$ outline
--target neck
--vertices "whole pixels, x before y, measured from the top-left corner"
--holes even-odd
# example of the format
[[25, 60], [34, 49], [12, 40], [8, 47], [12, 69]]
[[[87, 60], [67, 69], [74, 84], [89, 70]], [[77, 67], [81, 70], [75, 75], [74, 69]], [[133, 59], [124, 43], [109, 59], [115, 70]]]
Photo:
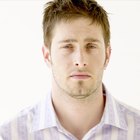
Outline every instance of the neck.
[[104, 98], [102, 92], [102, 85], [97, 93], [94, 93], [88, 97], [84, 99], [75, 99], [71, 97], [68, 95], [59, 93], [57, 89], [57, 91], [52, 90], [52, 97], [55, 110], [58, 118], [61, 124], [64, 128], [75, 136], [79, 139], [83, 139], [82, 138], [89, 130], [100, 122], [103, 113], [104, 107]]

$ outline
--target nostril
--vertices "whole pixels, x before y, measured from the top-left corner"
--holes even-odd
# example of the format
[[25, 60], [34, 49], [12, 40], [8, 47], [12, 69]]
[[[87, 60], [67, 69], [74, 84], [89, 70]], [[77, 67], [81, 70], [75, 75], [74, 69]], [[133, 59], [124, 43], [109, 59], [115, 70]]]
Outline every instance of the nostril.
[[76, 63], [74, 64], [77, 66], [86, 66], [86, 63], [82, 64], [83, 65]]

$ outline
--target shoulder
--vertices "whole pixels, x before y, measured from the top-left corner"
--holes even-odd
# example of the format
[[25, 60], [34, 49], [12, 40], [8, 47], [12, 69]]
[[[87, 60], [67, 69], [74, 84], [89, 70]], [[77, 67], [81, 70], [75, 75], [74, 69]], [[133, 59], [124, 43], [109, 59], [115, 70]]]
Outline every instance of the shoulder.
[[32, 121], [32, 117], [34, 114], [34, 112], [36, 108], [36, 106], [34, 106], [26, 108], [19, 112], [16, 116], [9, 120], [5, 122], [0, 125], [0, 135], [3, 139], [4, 140], [10, 140], [11, 138], [15, 140], [16, 140], [20, 139], [18, 138], [19, 134], [25, 137], [27, 136], [27, 133], [29, 133], [31, 128]]
[[122, 115], [124, 118], [126, 122], [128, 129], [131, 129], [132, 131], [132, 127], [136, 132], [139, 132], [140, 134], [140, 110], [137, 109], [124, 103], [120, 102], [118, 102], [119, 106], [120, 106], [121, 112], [123, 115]]
[[120, 106], [122, 110], [124, 110], [125, 113], [136, 117], [140, 117], [140, 110], [137, 109], [131, 106], [126, 104], [119, 101], [118, 102], [118, 103]]

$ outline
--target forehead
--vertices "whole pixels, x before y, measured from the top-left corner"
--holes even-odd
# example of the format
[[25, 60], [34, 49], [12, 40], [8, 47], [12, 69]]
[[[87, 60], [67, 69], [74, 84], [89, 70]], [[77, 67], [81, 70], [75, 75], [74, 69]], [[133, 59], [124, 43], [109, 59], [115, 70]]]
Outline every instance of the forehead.
[[103, 40], [103, 33], [101, 25], [100, 25], [95, 22], [92, 23], [91, 19], [87, 18], [78, 18], [76, 19], [70, 20], [64, 21], [66, 20], [62, 20], [56, 23], [52, 32], [52, 41], [55, 40], [68, 39], [72, 38], [73, 39], [82, 39], [86, 37], [87, 38], [94, 38], [99, 40]]

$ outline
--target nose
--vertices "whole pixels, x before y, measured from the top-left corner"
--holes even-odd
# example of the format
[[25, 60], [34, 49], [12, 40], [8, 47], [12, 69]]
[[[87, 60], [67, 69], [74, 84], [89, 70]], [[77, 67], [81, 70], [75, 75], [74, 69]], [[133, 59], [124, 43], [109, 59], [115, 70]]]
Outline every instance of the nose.
[[86, 54], [80, 50], [76, 52], [75, 55], [74, 65], [77, 67], [82, 68], [82, 67], [86, 67], [88, 64], [86, 60]]

